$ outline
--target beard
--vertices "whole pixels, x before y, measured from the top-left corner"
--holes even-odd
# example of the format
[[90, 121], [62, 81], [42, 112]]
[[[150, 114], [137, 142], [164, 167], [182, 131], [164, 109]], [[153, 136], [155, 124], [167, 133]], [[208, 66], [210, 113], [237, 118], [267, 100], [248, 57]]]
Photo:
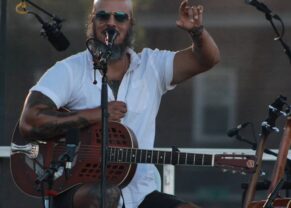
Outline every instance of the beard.
[[[130, 27], [124, 40], [121, 44], [113, 44], [112, 49], [111, 47], [112, 52], [111, 56], [108, 61], [111, 62], [113, 62], [121, 59], [121, 58], [125, 53], [127, 49], [127, 48], [132, 47], [133, 38], [131, 37], [133, 36], [132, 27]], [[106, 44], [99, 40], [100, 39], [95, 38], [94, 41], [95, 54], [104, 54], [108, 48]]]

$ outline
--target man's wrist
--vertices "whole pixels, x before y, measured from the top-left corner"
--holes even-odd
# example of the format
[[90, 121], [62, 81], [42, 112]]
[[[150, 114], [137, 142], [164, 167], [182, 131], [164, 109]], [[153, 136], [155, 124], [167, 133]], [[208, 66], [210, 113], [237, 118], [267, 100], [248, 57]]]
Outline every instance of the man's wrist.
[[204, 26], [202, 25], [195, 27], [188, 31], [192, 39], [194, 36], [194, 38], [199, 37], [200, 37], [203, 32], [204, 28]]
[[204, 26], [202, 25], [195, 27], [188, 31], [192, 40], [192, 41], [194, 45], [193, 50], [193, 52], [198, 51], [196, 50], [202, 47], [202, 45], [201, 36], [204, 30]]

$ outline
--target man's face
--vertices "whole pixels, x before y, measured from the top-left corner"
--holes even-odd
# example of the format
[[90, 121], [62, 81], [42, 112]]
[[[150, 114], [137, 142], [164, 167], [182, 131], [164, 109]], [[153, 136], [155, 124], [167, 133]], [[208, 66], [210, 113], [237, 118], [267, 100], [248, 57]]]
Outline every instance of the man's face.
[[95, 37], [100, 41], [104, 43], [105, 43], [105, 30], [109, 28], [114, 28], [118, 33], [118, 35], [115, 41], [115, 44], [121, 44], [125, 41], [126, 37], [128, 34], [130, 27], [132, 27], [131, 14], [131, 9], [127, 3], [123, 0], [101, 0], [95, 5], [96, 7], [95, 26]]

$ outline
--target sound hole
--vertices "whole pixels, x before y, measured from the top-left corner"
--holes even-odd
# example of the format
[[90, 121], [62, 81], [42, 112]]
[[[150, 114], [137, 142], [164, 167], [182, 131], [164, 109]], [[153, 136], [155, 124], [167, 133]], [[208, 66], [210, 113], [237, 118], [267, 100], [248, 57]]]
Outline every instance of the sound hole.
[[86, 163], [81, 169], [79, 175], [79, 177], [87, 177], [96, 178], [100, 172], [100, 168], [98, 164]]

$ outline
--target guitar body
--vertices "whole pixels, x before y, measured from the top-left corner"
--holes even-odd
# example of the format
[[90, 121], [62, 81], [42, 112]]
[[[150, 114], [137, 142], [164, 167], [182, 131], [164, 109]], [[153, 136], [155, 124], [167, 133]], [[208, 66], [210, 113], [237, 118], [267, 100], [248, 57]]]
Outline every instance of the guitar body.
[[[80, 136], [80, 140], [70, 172], [70, 176], [66, 178], [63, 174], [54, 180], [51, 190], [57, 194], [58, 194], [72, 187], [81, 183], [95, 183], [100, 181], [101, 177], [101, 137], [102, 139], [101, 125], [97, 124], [81, 131]], [[50, 167], [52, 161], [57, 161], [66, 151], [66, 145], [64, 137], [59, 139], [39, 142], [35, 142], [39, 149], [39, 152], [36, 158], [32, 158], [28, 155], [23, 153], [12, 153], [10, 163], [12, 175], [15, 183], [21, 191], [29, 195], [37, 197], [41, 197], [41, 193], [37, 189], [36, 179], [40, 176], [44, 174], [46, 170]], [[109, 147], [122, 147], [133, 148], [137, 147], [136, 139], [132, 131], [124, 126], [116, 122], [109, 122]], [[123, 187], [127, 185], [131, 181], [136, 169], [136, 164], [116, 163], [109, 163], [107, 166], [107, 181], [118, 186]], [[32, 142], [25, 139], [20, 135], [17, 124], [12, 139], [12, 145], [18, 145], [23, 146]]]
[[[275, 199], [273, 203], [273, 208], [291, 208], [291, 198], [277, 198], [279, 199]], [[263, 208], [264, 203], [265, 205], [265, 200], [261, 200], [263, 201], [257, 201], [251, 202], [248, 206], [248, 208]]]

